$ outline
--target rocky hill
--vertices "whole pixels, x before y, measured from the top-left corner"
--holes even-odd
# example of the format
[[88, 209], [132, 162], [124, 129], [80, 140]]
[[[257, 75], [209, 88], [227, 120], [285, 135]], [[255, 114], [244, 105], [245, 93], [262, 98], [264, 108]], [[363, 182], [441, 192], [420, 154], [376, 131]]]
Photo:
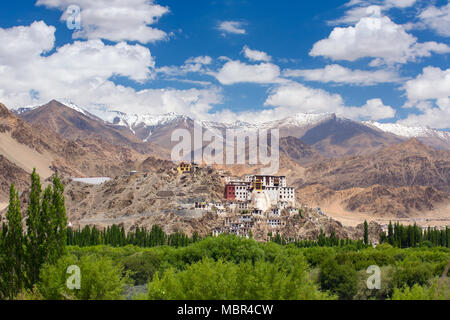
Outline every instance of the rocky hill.
[[378, 185], [393, 187], [422, 186], [432, 187], [446, 192], [450, 192], [450, 151], [439, 151], [426, 146], [414, 138], [409, 141], [385, 148], [380, 151], [370, 155], [364, 156], [349, 157], [340, 159], [325, 160], [308, 167], [301, 178], [297, 179], [296, 183], [299, 188], [312, 184], [320, 184], [335, 190], [342, 190], [357, 187], [363, 188]]
[[166, 164], [159, 166], [156, 159], [152, 171], [130, 175], [119, 176], [102, 185], [89, 185], [73, 181], [66, 180], [66, 201], [70, 219], [72, 223], [96, 223], [103, 224], [125, 222], [129, 225], [142, 218], [153, 217], [159, 214], [175, 213], [186, 216], [196, 215], [193, 209], [195, 202], [222, 200], [224, 183], [216, 171], [209, 169], [202, 169], [191, 175], [180, 175], [173, 167], [167, 168]]

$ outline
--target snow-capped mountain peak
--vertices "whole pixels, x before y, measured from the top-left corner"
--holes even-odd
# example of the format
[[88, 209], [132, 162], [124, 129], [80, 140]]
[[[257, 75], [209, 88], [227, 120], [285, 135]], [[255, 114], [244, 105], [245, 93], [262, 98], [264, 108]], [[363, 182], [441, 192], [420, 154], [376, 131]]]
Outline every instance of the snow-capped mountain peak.
[[71, 101], [72, 100], [67, 99], [63, 99], [62, 98], [61, 103], [69, 108], [70, 108], [82, 114], [87, 116], [87, 115], [86, 111]]
[[372, 121], [364, 122], [367, 126], [379, 129], [380, 131], [391, 133], [401, 137], [412, 138], [438, 138], [442, 140], [450, 142], [450, 134], [449, 132], [423, 127], [419, 127], [407, 126], [399, 124], [391, 123], [380, 123]]

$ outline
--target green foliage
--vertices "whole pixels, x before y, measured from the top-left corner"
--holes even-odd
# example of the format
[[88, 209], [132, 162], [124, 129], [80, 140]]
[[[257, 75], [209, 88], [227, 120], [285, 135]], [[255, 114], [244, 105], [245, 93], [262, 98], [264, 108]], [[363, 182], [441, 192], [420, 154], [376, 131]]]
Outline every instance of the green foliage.
[[148, 285], [148, 299], [155, 300], [313, 300], [320, 300], [334, 298], [322, 292], [307, 278], [306, 265], [302, 259], [296, 258], [289, 266], [282, 263], [271, 263], [259, 261], [254, 264], [249, 262], [237, 264], [231, 262], [217, 261], [205, 259], [188, 267], [185, 271], [177, 272], [173, 269], [167, 270], [161, 278], [157, 274]]
[[134, 285], [143, 285], [153, 278], [154, 274], [159, 270], [161, 263], [161, 259], [157, 253], [153, 252], [140, 252], [125, 258], [123, 262], [125, 269], [130, 272], [130, 276], [134, 281]]
[[369, 245], [369, 230], [367, 221], [364, 221], [364, 243], [365, 245]]
[[346, 265], [338, 264], [335, 259], [327, 259], [320, 267], [320, 273], [319, 277], [322, 290], [328, 290], [338, 295], [340, 300], [351, 300], [356, 295], [358, 288], [358, 276], [356, 272], [350, 265]]
[[43, 193], [39, 176], [34, 169], [31, 178], [31, 186], [29, 204], [27, 211], [26, 220], [27, 231], [24, 233], [19, 197], [12, 183], [11, 187], [10, 202], [7, 216], [8, 224], [3, 224], [0, 245], [0, 297], [12, 299], [20, 292], [25, 292], [33, 290], [34, 286], [39, 280], [40, 269], [44, 263], [55, 263], [59, 257], [64, 254], [66, 245], [66, 232], [67, 221], [63, 194], [64, 190], [63, 186], [57, 175], [53, 178], [53, 187], [48, 186]]
[[[38, 286], [39, 291], [43, 298], [47, 300], [73, 300], [77, 299], [82, 300], [114, 300], [121, 299], [125, 286], [129, 282], [128, 275], [124, 270], [122, 266], [113, 262], [110, 258], [103, 256], [97, 256], [92, 254], [78, 258], [72, 255], [67, 255], [62, 257], [54, 264], [47, 264], [43, 266], [41, 273], [41, 281]], [[78, 266], [81, 270], [81, 286], [79, 290], [69, 290], [66, 283], [69, 276], [67, 273], [67, 268], [74, 265]]]
[[392, 296], [392, 300], [450, 300], [450, 288], [448, 279], [443, 280], [441, 279], [436, 279], [430, 283], [432, 285], [422, 285], [416, 284], [411, 287], [406, 286], [401, 289], [396, 288]]
[[22, 217], [20, 207], [19, 195], [13, 183], [10, 188], [10, 202], [6, 217], [8, 224], [3, 224], [0, 241], [0, 298], [5, 299], [13, 299], [22, 289], [25, 283], [25, 279], [24, 260], [25, 256], [23, 242], [24, 242], [23, 235]]
[[198, 233], [194, 233], [193, 237], [191, 238], [180, 232], [169, 235], [165, 234], [161, 227], [154, 225], [151, 231], [138, 227], [133, 231], [126, 233], [123, 226], [112, 225], [100, 231], [95, 227], [86, 226], [81, 230], [73, 230], [69, 227], [66, 232], [67, 242], [68, 245], [85, 247], [83, 246], [92, 246], [105, 244], [117, 247], [121, 247], [129, 245], [134, 245], [142, 247], [151, 247], [168, 245], [175, 247], [185, 247], [192, 243], [196, 243], [200, 240]]
[[31, 180], [30, 203], [27, 212], [27, 216], [26, 251], [27, 288], [31, 289], [39, 280], [40, 269], [44, 263], [54, 263], [64, 254], [66, 245], [67, 221], [65, 205], [65, 201], [63, 196], [64, 188], [57, 174], [53, 180], [53, 185], [46, 188], [42, 194], [40, 178], [35, 169], [31, 176]]
[[397, 264], [395, 268], [394, 277], [394, 283], [397, 288], [402, 288], [405, 286], [413, 287], [416, 284], [420, 286], [426, 284], [429, 279], [433, 276], [432, 265], [429, 263], [421, 261], [416, 257], [408, 257], [407, 259]]
[[[414, 266], [423, 264], [432, 272], [425, 276], [427, 284], [434, 276], [441, 275], [450, 258], [450, 250], [446, 248], [426, 248], [422, 247], [406, 249], [396, 248], [388, 244], [358, 249], [351, 245], [332, 247], [321, 247], [299, 248], [293, 244], [280, 245], [273, 242], [259, 243], [253, 240], [232, 236], [221, 236], [216, 238], [208, 238], [185, 247], [160, 246], [149, 248], [142, 248], [134, 246], [116, 247], [107, 246], [83, 247], [69, 247], [71, 254], [79, 258], [93, 254], [99, 257], [108, 257], [115, 263], [122, 263], [137, 286], [149, 281], [154, 287], [165, 291], [164, 299], [181, 298], [186, 286], [199, 286], [190, 295], [206, 292], [210, 296], [220, 297], [220, 290], [227, 287], [220, 279], [221, 273], [232, 284], [238, 273], [242, 275], [238, 284], [231, 286], [230, 293], [235, 297], [246, 297], [264, 299], [264, 295], [274, 299], [279, 296], [280, 289], [270, 279], [283, 282], [285, 277], [289, 277], [293, 266], [299, 265], [306, 275], [303, 279], [325, 293], [329, 290], [344, 299], [390, 299], [396, 285], [395, 276], [410, 278], [409, 271], [413, 274], [421, 273]], [[368, 275], [366, 271], [369, 265], [380, 265], [382, 274], [382, 290], [368, 290], [366, 282]], [[203, 266], [195, 278], [199, 285], [188, 281], [191, 273], [186, 273], [193, 266], [199, 267], [206, 259], [208, 267]], [[151, 295], [144, 298], [158, 299], [157, 291], [152, 291]], [[403, 270], [405, 261], [413, 262], [409, 269]], [[326, 277], [331, 285], [322, 287], [322, 282]], [[326, 265], [331, 260], [334, 264], [328, 267], [328, 274], [323, 277], [327, 270]], [[220, 288], [214, 286], [215, 281], [222, 283]], [[180, 281], [186, 277], [186, 284]], [[201, 282], [208, 288], [200, 287]], [[170, 292], [173, 285], [175, 292]], [[215, 269], [221, 271], [214, 274]], [[408, 276], [401, 275], [404, 271]], [[402, 280], [398, 283], [406, 283]]]
[[404, 248], [423, 246], [431, 247], [432, 246], [450, 247], [450, 228], [446, 227], [446, 229], [444, 230], [433, 229], [429, 227], [424, 231], [420, 227], [415, 224], [414, 226], [404, 226], [397, 223], [394, 225], [390, 222], [388, 229], [388, 234], [382, 233], [380, 236], [381, 243], [388, 243], [394, 246]]
[[364, 270], [360, 270], [358, 275], [359, 277], [358, 291], [354, 299], [357, 300], [385, 300], [389, 298], [392, 294], [394, 289], [393, 274], [393, 270], [392, 266], [386, 266], [381, 268], [381, 289], [368, 289], [367, 282], [368, 279], [371, 274], [369, 274]]

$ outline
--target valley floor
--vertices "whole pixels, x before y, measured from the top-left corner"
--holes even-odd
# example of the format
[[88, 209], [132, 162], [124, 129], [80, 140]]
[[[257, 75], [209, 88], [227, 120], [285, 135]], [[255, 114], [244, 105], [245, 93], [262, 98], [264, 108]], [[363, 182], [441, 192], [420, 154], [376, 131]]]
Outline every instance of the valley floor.
[[350, 227], [355, 227], [365, 221], [373, 221], [378, 223], [381, 225], [387, 225], [391, 221], [397, 221], [402, 224], [407, 225], [416, 223], [420, 226], [425, 227], [429, 226], [434, 227], [444, 227], [450, 225], [450, 203], [430, 212], [405, 218], [399, 218], [395, 216], [386, 215], [377, 217], [372, 214], [368, 214], [353, 212], [349, 212], [344, 210], [338, 206], [331, 205], [323, 208], [322, 209], [328, 216], [340, 222], [345, 226]]

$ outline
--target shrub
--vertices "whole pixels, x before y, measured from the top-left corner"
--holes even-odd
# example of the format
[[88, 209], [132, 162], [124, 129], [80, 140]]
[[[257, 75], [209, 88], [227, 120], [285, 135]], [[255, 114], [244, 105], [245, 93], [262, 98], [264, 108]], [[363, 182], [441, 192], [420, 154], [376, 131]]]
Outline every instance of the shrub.
[[[72, 255], [68, 255], [59, 259], [55, 265], [44, 265], [41, 271], [41, 281], [38, 287], [40, 293], [44, 299], [49, 300], [79, 299], [80, 300], [112, 300], [121, 299], [125, 285], [129, 281], [126, 273], [124, 277], [123, 267], [115, 263], [109, 258], [103, 256], [89, 255], [83, 256], [79, 259]], [[81, 286], [80, 290], [71, 290], [67, 288], [66, 282], [68, 278], [67, 269], [73, 265], [78, 266], [81, 270]]]

